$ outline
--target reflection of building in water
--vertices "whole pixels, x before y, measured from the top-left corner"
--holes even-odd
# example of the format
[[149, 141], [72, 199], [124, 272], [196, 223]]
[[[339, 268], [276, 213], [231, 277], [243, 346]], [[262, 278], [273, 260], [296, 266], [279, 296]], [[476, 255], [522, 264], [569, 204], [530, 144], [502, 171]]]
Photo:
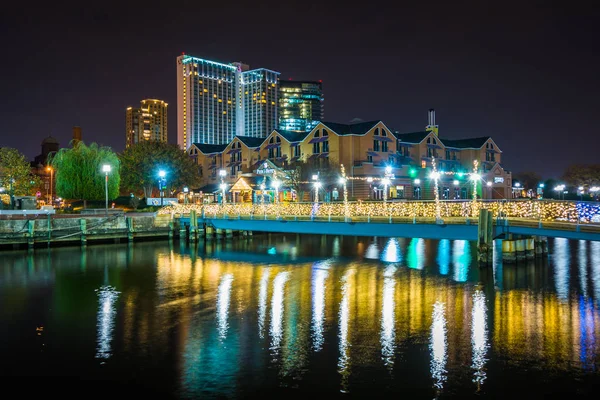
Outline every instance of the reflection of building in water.
[[[442, 370], [459, 371], [471, 365], [472, 380], [478, 385], [487, 384], [486, 367], [490, 343], [494, 343], [494, 352], [508, 358], [543, 360], [559, 367], [576, 362], [591, 366], [599, 351], [593, 339], [600, 336], [597, 306], [584, 298], [566, 303], [549, 293], [536, 294], [520, 291], [497, 292], [487, 300], [482, 292], [460, 283], [468, 278], [471, 250], [469, 241], [440, 241], [432, 246], [422, 239], [410, 239], [405, 243], [386, 240], [378, 257], [392, 261], [406, 253], [406, 265], [402, 262], [384, 265], [344, 263], [334, 259], [308, 264], [266, 266], [199, 258], [195, 261], [172, 254], [159, 254], [156, 285], [159, 295], [152, 319], [166, 325], [175, 317], [180, 320], [182, 345], [184, 349], [182, 364], [184, 386], [189, 388], [210, 384], [217, 388], [234, 387], [237, 371], [264, 366], [276, 369], [280, 380], [295, 380], [305, 373], [310, 357], [323, 357], [335, 347], [342, 389], [352, 391], [352, 372], [357, 368], [378, 366], [396, 369], [406, 343], [436, 343], [438, 347], [432, 347], [432, 358]], [[591, 243], [586, 246], [590, 257], [588, 276], [594, 287], [594, 295], [600, 291], [599, 248]], [[438, 249], [437, 262], [441, 272], [447, 271], [448, 276], [425, 274], [417, 268], [436, 264], [436, 257], [423, 261], [429, 248]], [[230, 276], [228, 312], [223, 324], [219, 323], [223, 294], [224, 276]], [[124, 295], [126, 328], [130, 304], [144, 300], [142, 295], [132, 292]], [[259, 351], [271, 347], [270, 356], [260, 360], [241, 351]], [[440, 336], [431, 331], [433, 326], [445, 325], [444, 334]], [[443, 314], [432, 313], [435, 304], [444, 304]], [[227, 326], [225, 337], [219, 340], [219, 327]], [[443, 386], [443, 374], [435, 379]], [[156, 322], [148, 324], [151, 333]], [[329, 339], [335, 332], [339, 340]], [[136, 334], [140, 335], [138, 320]]]
[[[555, 368], [570, 368], [575, 363], [581, 362], [580, 356], [585, 353], [586, 360], [591, 357], [597, 358], [600, 351], [600, 344], [592, 341], [593, 337], [600, 337], [600, 317], [596, 308], [593, 313], [583, 297], [566, 302], [554, 296], [521, 291], [512, 291], [507, 293], [497, 293], [495, 298], [494, 317], [494, 351], [503, 353], [507, 357], [525, 360], [541, 360], [551, 365]], [[592, 335], [590, 329], [594, 331]]]

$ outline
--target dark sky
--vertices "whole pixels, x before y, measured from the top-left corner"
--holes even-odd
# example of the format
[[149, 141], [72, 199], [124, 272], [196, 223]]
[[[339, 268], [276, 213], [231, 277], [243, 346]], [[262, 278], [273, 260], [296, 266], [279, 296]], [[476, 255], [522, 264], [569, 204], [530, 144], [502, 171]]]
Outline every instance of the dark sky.
[[563, 1], [561, 8], [552, 8], [548, 2], [422, 1], [390, 6], [374, 1], [322, 5], [310, 1], [246, 2], [238, 4], [231, 1], [95, 2], [79, 1], [68, 7], [52, 1], [39, 6], [22, 1], [4, 8], [0, 16], [1, 69], [0, 146], [17, 147], [31, 159], [40, 152], [40, 141], [50, 133], [67, 146], [73, 125], [82, 125], [84, 142], [98, 141], [120, 151], [124, 148], [125, 107], [145, 98], [159, 98], [169, 102], [169, 141], [176, 142], [176, 58], [181, 52], [224, 62], [243, 61], [253, 68], [264, 67], [282, 72], [281, 78], [323, 80], [326, 120], [345, 123], [354, 118], [383, 120], [390, 128], [406, 132], [422, 130], [427, 122], [427, 109], [435, 108], [441, 137], [460, 138], [491, 135], [503, 151], [503, 165], [514, 172], [536, 170], [545, 177], [559, 176], [568, 164], [578, 162], [600, 162], [598, 126], [600, 79], [599, 10]]

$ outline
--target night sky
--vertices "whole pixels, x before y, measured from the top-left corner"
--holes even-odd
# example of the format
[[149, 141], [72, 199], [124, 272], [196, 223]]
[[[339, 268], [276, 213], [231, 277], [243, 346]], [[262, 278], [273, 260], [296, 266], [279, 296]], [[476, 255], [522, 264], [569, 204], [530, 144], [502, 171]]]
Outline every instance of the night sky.
[[599, 9], [580, 8], [570, 1], [565, 8], [551, 8], [543, 2], [414, 2], [410, 5], [385, 6], [372, 0], [353, 7], [349, 1], [325, 6], [307, 1], [247, 2], [237, 5], [232, 1], [99, 2], [78, 2], [68, 7], [52, 1], [38, 8], [26, 2], [27, 8], [4, 6], [0, 18], [0, 33], [2, 38], [0, 146], [17, 147], [31, 159], [40, 152], [40, 142], [51, 133], [65, 147], [71, 138], [72, 125], [81, 125], [85, 142], [97, 141], [121, 152], [125, 145], [125, 108], [145, 98], [159, 98], [169, 102], [169, 142], [176, 143], [176, 58], [181, 52], [223, 62], [242, 61], [254, 68], [263, 67], [282, 72], [281, 78], [322, 80], [325, 96], [325, 120], [346, 123], [355, 118], [384, 121], [393, 131], [410, 132], [425, 129], [428, 108], [435, 108], [441, 136], [453, 139], [491, 135], [503, 151], [503, 165], [514, 172], [534, 170], [546, 177], [559, 176], [567, 165], [578, 162], [600, 162], [600, 137], [597, 126], [600, 88]]

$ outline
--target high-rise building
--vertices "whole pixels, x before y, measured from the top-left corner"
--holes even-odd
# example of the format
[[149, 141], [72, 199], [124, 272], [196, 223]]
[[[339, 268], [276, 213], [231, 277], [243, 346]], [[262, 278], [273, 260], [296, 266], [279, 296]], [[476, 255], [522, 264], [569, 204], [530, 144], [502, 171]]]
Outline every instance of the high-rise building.
[[188, 150], [192, 143], [213, 144], [229, 143], [235, 135], [257, 137], [266, 137], [277, 125], [277, 99], [280, 73], [266, 69], [250, 70], [248, 65], [238, 62], [226, 64], [181, 54], [177, 59], [178, 121], [177, 143], [182, 148]]
[[279, 92], [279, 121], [278, 123], [279, 129], [291, 131], [311, 131], [319, 122], [323, 120], [324, 112], [323, 102], [322, 83], [313, 81], [281, 81]]
[[140, 108], [127, 107], [126, 112], [126, 148], [143, 140], [154, 141], [167, 142], [168, 135], [167, 126], [167, 110], [168, 104], [162, 100], [152, 99], [146, 99], [141, 101]]

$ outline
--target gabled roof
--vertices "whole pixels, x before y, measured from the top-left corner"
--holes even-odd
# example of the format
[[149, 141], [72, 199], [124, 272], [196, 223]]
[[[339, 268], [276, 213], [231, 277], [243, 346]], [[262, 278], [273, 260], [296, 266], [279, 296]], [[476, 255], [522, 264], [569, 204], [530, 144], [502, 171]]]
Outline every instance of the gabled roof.
[[402, 142], [411, 143], [419, 143], [423, 141], [431, 132], [429, 131], [418, 131], [420, 132], [402, 133], [395, 133], [396, 138]]
[[484, 146], [484, 144], [491, 138], [488, 136], [475, 138], [452, 140], [450, 139], [441, 139], [444, 145], [448, 147], [459, 148], [471, 148], [478, 149]]
[[290, 143], [299, 142], [303, 140], [307, 137], [310, 132], [300, 131], [302, 132], [275, 129], [274, 131], [276, 132]]
[[339, 135], [361, 135], [365, 134], [374, 127], [382, 121], [378, 120], [376, 121], [371, 121], [352, 124], [342, 124], [330, 122], [320, 122], [324, 125]]
[[221, 153], [224, 151], [228, 144], [211, 144], [193, 143], [193, 146], [197, 147], [199, 151], [200, 151], [205, 154]]
[[253, 148], [260, 147], [265, 140], [265, 138], [260, 138], [245, 136], [236, 135], [235, 138], [237, 138], [249, 148]]

